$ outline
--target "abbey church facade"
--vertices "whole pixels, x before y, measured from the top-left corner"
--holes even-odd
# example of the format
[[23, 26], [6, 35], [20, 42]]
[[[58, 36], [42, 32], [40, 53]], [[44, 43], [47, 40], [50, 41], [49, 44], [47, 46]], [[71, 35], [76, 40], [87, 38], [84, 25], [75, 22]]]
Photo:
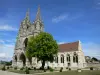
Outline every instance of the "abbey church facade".
[[[34, 36], [35, 37], [39, 33], [44, 31], [44, 25], [41, 19], [40, 11], [40, 7], [39, 7], [37, 12], [35, 21], [32, 23], [30, 22], [29, 17], [29, 10], [26, 14], [25, 19], [21, 22], [19, 30], [17, 39], [14, 51], [12, 65], [14, 67], [16, 66], [20, 68], [24, 66], [32, 67], [31, 66], [38, 68], [41, 67], [42, 63], [41, 65], [41, 61], [38, 61], [37, 58], [33, 57], [30, 62], [29, 59], [25, 56], [25, 52], [27, 45], [28, 39], [30, 36]], [[82, 50], [81, 43], [80, 41], [76, 41], [76, 42], [61, 44], [59, 44], [59, 51], [57, 55], [57, 56], [54, 57], [55, 60], [52, 63], [48, 61], [46, 62], [45, 67], [49, 66], [53, 68], [62, 67], [67, 68], [65, 67], [76, 68], [82, 68], [86, 67], [85, 57], [83, 52]]]

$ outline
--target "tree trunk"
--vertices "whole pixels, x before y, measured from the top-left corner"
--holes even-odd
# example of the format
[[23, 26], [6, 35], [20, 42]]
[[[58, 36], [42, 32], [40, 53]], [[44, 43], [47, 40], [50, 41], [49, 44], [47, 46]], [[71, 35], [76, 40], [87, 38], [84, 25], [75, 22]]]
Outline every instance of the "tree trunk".
[[44, 71], [45, 61], [46, 60], [43, 60], [42, 63], [42, 68]]

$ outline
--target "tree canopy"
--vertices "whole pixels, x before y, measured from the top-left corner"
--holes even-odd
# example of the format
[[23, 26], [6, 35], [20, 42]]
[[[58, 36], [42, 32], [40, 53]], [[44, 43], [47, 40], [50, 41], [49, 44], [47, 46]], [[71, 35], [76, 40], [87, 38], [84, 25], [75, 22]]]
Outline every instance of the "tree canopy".
[[40, 33], [34, 37], [33, 36], [29, 38], [26, 51], [26, 56], [29, 57], [37, 57], [39, 61], [40, 59], [42, 62], [42, 66], [44, 69], [45, 61], [51, 61], [51, 63], [54, 59], [54, 55], [56, 55], [58, 51], [58, 46], [57, 42], [56, 42], [51, 34], [44, 32], [42, 32]]
[[93, 61], [98, 61], [98, 59], [94, 57], [93, 56], [92, 61], [95, 60]]

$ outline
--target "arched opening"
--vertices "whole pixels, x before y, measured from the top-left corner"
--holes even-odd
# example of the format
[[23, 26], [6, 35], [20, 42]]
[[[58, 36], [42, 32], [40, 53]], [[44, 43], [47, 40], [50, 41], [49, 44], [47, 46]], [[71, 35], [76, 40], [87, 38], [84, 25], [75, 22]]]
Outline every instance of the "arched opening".
[[73, 61], [75, 64], [75, 56], [73, 56]]
[[67, 60], [67, 62], [70, 62], [70, 55], [68, 53], [66, 58]]
[[28, 41], [28, 39], [27, 37], [24, 41], [24, 50], [26, 50]]
[[15, 62], [17, 62], [17, 56], [15, 54]]
[[58, 62], [58, 56], [56, 57], [57, 59], [57, 64]]
[[61, 63], [64, 63], [64, 55], [61, 55]]
[[73, 61], [74, 63], [78, 63], [78, 55], [75, 53], [74, 52]]
[[23, 63], [23, 66], [27, 65], [25, 64], [26, 62], [26, 58], [24, 54], [22, 53], [21, 53], [20, 57], [20, 61], [21, 59]]
[[56, 56], [55, 59], [55, 63], [58, 63], [58, 56]]
[[32, 58], [33, 57], [29, 58], [28, 59], [31, 65], [32, 63]]
[[76, 63], [78, 63], [78, 54], [76, 57]]

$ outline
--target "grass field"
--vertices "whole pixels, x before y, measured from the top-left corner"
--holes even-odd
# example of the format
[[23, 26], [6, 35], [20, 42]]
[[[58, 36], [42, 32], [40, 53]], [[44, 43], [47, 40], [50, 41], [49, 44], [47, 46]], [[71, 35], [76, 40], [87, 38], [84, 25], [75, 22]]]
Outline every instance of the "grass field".
[[[80, 72], [74, 71], [70, 71], [58, 72], [54, 72], [46, 73], [44, 72], [44, 74], [38, 74], [41, 75], [100, 75], [100, 70], [96, 70], [90, 71], [91, 70], [87, 70]], [[25, 72], [20, 70], [10, 70], [12, 71], [8, 70], [11, 72], [20, 73], [21, 74], [25, 74]], [[43, 73], [43, 72], [33, 71], [35, 70], [30, 70], [30, 74], [39, 73]]]
[[[76, 71], [71, 71], [57, 72], [52, 72], [48, 71], [51, 73], [45, 73], [44, 71], [44, 74], [38, 74], [41, 75], [100, 75], [100, 70], [81, 70], [83, 71], [79, 73], [78, 71], [77, 73], [77, 69]], [[8, 71], [16, 73], [24, 74], [26, 73], [22, 70], [20, 70], [9, 69], [5, 71]], [[30, 74], [39, 73], [43, 73], [43, 70], [42, 72], [38, 70], [34, 71], [35, 70], [30, 70]], [[0, 68], [2, 67], [1, 65]]]
[[56, 72], [45, 74], [40, 74], [43, 75], [100, 75], [100, 70], [96, 71], [97, 70], [91, 71], [87, 70], [89, 71], [83, 71], [79, 73], [80, 72], [74, 71], [70, 71], [60, 72]]
[[[25, 74], [25, 71], [23, 70], [14, 70], [10, 69], [6, 71], [17, 73], [21, 74]], [[39, 71], [29, 70], [30, 74], [39, 73], [43, 73], [43, 71]]]

